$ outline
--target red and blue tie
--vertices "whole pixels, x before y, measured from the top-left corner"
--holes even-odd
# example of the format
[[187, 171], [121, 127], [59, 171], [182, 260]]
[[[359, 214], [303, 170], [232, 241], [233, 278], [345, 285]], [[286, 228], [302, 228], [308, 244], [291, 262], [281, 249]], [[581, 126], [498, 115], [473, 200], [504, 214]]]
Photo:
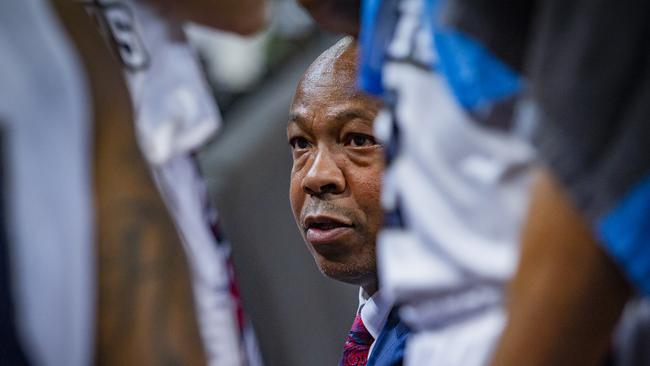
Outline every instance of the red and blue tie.
[[363, 323], [361, 316], [358, 313], [354, 320], [351, 330], [346, 338], [342, 358], [338, 366], [366, 366], [369, 351], [374, 339], [368, 331]]

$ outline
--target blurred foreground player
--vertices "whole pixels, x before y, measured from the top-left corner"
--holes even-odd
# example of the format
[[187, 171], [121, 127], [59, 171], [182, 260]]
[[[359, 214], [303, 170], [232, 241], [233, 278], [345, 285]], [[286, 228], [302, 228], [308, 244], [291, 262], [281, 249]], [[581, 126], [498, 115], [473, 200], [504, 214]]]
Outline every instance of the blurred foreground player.
[[[92, 24], [79, 6], [67, 1], [54, 1], [50, 4], [40, 0], [8, 0], [1, 3], [0, 70], [2, 77], [0, 105], [6, 143], [3, 178], [3, 189], [6, 237], [3, 243], [9, 259], [2, 264], [11, 295], [3, 305], [13, 302], [10, 317], [2, 316], [14, 325], [2, 328], [3, 338], [14, 328], [14, 342], [2, 342], [1, 360], [13, 364], [56, 365], [125, 364], [159, 365], [173, 362], [191, 365], [205, 363], [193, 309], [190, 284], [184, 256], [172, 224], [137, 147], [133, 131], [131, 106], [118, 67], [106, 51]], [[94, 345], [96, 331], [104, 341]], [[96, 329], [95, 318], [102, 319]]]
[[[497, 111], [480, 110], [481, 100], [475, 100], [470, 92], [462, 102], [478, 106], [469, 113], [455, 98], [454, 85], [445, 79], [447, 65], [443, 62], [447, 47], [461, 47], [463, 42], [452, 35], [433, 33], [433, 18], [427, 16], [431, 10], [432, 1], [404, 0], [365, 3], [360, 41], [362, 45], [360, 83], [363, 90], [383, 96], [388, 108], [377, 121], [378, 136], [391, 146], [381, 199], [388, 214], [378, 242], [379, 272], [383, 290], [401, 304], [400, 316], [415, 331], [408, 341], [404, 364], [409, 365], [484, 365], [488, 363], [505, 323], [505, 291], [518, 263], [521, 224], [527, 207], [534, 153], [528, 144], [509, 134], [515, 127]], [[515, 75], [495, 66], [476, 79], [488, 81], [498, 77], [500, 89], [490, 91], [492, 97], [508, 101], [520, 91], [521, 83]], [[500, 130], [489, 130], [475, 124], [476, 116], [487, 112]]]
[[593, 365], [604, 356], [612, 330], [626, 300], [634, 291], [647, 297], [650, 291], [650, 160], [647, 153], [650, 140], [650, 47], [649, 38], [650, 4], [643, 1], [631, 1], [613, 5], [604, 1], [544, 1], [523, 3], [515, 7], [502, 1], [490, 2], [489, 6], [480, 1], [456, 0], [447, 2], [439, 12], [442, 23], [479, 41], [526, 77], [529, 85], [517, 121], [532, 127], [532, 138], [546, 167], [538, 176], [523, 238], [524, 246], [520, 268], [513, 284], [508, 325], [494, 361], [494, 365]]
[[209, 203], [204, 182], [195, 159], [195, 152], [213, 136], [220, 124], [220, 116], [195, 53], [186, 40], [183, 28], [186, 21], [191, 20], [207, 25], [244, 34], [252, 33], [265, 25], [266, 11], [264, 0], [248, 0], [243, 2], [194, 0], [190, 1], [138, 0], [97, 0], [85, 3], [121, 61], [135, 108], [137, 137], [183, 241], [191, 268], [199, 325], [210, 365], [256, 365], [261, 363], [252, 330], [245, 322], [230, 262], [230, 247], [219, 233], [217, 212]]
[[345, 344], [340, 366], [357, 366], [396, 363], [400, 362], [408, 330], [399, 320], [392, 302], [386, 299], [378, 289], [375, 249], [376, 237], [382, 218], [380, 199], [381, 174], [383, 169], [383, 149], [373, 136], [373, 122], [380, 106], [378, 101], [357, 91], [355, 86], [357, 49], [356, 42], [350, 37], [340, 41], [322, 54], [307, 70], [298, 85], [290, 111], [290, 118], [287, 128], [287, 137], [292, 150], [293, 162], [290, 189], [291, 206], [298, 226], [320, 270], [327, 276], [340, 281], [360, 286], [360, 305], [350, 333]]
[[39, 365], [86, 365], [92, 362], [94, 319], [94, 238], [92, 172], [92, 109], [82, 64], [49, 3], [38, 0], [10, 0], [0, 3], [0, 118], [2, 133], [2, 249], [1, 278], [3, 291], [0, 310], [2, 314], [0, 363], [16, 365], [31, 363]]

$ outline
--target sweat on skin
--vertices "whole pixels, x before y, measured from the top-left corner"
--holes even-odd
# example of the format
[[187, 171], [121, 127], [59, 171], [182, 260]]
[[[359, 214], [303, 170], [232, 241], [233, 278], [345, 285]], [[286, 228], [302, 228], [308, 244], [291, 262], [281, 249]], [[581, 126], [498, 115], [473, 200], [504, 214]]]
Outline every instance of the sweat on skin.
[[299, 83], [290, 110], [290, 116], [287, 128], [287, 138], [292, 150], [293, 162], [290, 184], [290, 198], [294, 217], [308, 247], [321, 271], [327, 276], [344, 282], [361, 286], [367, 294], [372, 295], [377, 290], [377, 277], [375, 247], [377, 234], [382, 222], [383, 213], [380, 202], [381, 175], [384, 167], [383, 148], [375, 139], [373, 133], [373, 123], [380, 107], [380, 102], [356, 89], [357, 46], [353, 38], [344, 38], [321, 55], [306, 71]]

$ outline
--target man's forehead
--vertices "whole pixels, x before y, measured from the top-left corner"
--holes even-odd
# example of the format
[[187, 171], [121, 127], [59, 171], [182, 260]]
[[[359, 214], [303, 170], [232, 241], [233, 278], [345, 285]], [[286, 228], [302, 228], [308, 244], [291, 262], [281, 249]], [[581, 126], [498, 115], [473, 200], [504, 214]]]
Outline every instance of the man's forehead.
[[357, 96], [359, 92], [356, 85], [356, 76], [354, 64], [345, 62], [339, 62], [325, 63], [325, 62], [308, 70], [300, 81], [297, 88], [296, 94], [296, 98], [314, 96], [344, 95], [350, 97]]
[[290, 113], [297, 114], [304, 114], [322, 110], [333, 111], [343, 110], [347, 108], [357, 108], [361, 107], [369, 109], [378, 109], [380, 106], [380, 101], [357, 88], [354, 80], [343, 80], [338, 83], [325, 81], [299, 85], [293, 99], [290, 109]]
[[347, 85], [354, 86], [354, 82], [356, 78], [356, 67], [355, 60], [351, 60], [338, 58], [325, 58], [316, 62], [309, 67], [300, 81], [304, 84], [312, 84], [316, 85], [321, 84], [325, 85], [343, 82]]
[[320, 104], [323, 102], [339, 102], [350, 99], [362, 101], [367, 100], [367, 95], [358, 89], [356, 85], [356, 80], [352, 77], [340, 77], [338, 78], [325, 78], [306, 80], [302, 80], [297, 87], [294, 97], [292, 105], [297, 105], [301, 104], [305, 105]]
[[355, 101], [350, 100], [348, 101], [332, 105], [325, 109], [320, 108], [316, 109], [307, 104], [299, 104], [292, 108], [289, 114], [289, 122], [294, 122], [313, 118], [316, 112], [323, 112], [327, 118], [334, 120], [346, 120], [358, 118], [365, 119], [373, 119], [378, 110], [376, 104], [366, 101], [361, 100]]
[[359, 90], [353, 77], [340, 77], [334, 78], [325, 77], [321, 78], [304, 79], [299, 83], [290, 109], [293, 114], [306, 114], [322, 109], [330, 110], [343, 108], [348, 104], [355, 104], [360, 105], [370, 101], [367, 95]]
[[316, 121], [326, 121], [327, 128], [336, 130], [343, 127], [350, 122], [355, 121], [371, 126], [379, 109], [379, 102], [360, 95], [354, 98], [344, 98], [324, 104], [318, 103], [299, 102], [294, 104], [290, 110], [287, 128], [298, 127], [303, 130], [312, 130]]

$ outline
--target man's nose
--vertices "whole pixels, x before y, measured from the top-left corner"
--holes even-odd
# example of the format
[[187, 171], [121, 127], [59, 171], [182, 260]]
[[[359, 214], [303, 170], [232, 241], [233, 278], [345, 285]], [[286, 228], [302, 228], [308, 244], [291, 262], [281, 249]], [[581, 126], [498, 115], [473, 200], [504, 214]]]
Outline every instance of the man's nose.
[[346, 187], [346, 183], [344, 175], [331, 153], [326, 150], [320, 150], [317, 154], [304, 179], [302, 184], [304, 192], [311, 195], [323, 195], [329, 193], [333, 194], [342, 193]]

